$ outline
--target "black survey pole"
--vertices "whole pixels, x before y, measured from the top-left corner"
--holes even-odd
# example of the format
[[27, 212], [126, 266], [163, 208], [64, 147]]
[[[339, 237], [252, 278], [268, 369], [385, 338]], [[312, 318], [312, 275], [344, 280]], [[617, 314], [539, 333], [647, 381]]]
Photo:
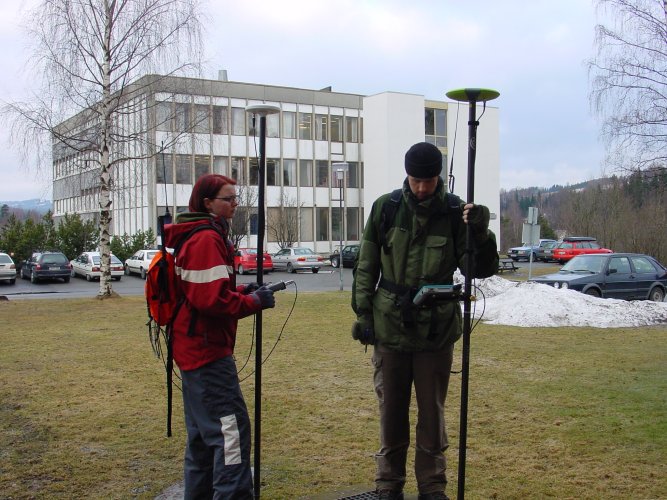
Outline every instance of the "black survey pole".
[[[467, 432], [468, 395], [470, 344], [471, 324], [471, 305], [473, 270], [474, 263], [472, 258], [473, 246], [473, 239], [471, 227], [467, 224], [466, 233], [465, 263], [466, 269], [464, 293], [462, 368], [459, 458], [457, 494], [457, 500], [463, 500], [465, 493], [465, 471]], [[469, 103], [469, 122], [467, 189], [467, 203], [474, 203], [474, 190], [477, 128], [479, 124], [476, 115], [476, 102], [485, 101], [497, 98], [499, 93], [490, 89], [467, 88], [447, 92], [447, 97], [459, 101], [465, 101]]]
[[[266, 159], [266, 115], [277, 113], [281, 110], [276, 106], [260, 104], [246, 107], [246, 112], [259, 116], [260, 124], [259, 162], [258, 167], [258, 217], [257, 240], [257, 283], [263, 284], [263, 264], [265, 225], [265, 181]], [[256, 335], [254, 421], [254, 498], [259, 500], [261, 485], [261, 400], [262, 362], [262, 311], [256, 313]]]

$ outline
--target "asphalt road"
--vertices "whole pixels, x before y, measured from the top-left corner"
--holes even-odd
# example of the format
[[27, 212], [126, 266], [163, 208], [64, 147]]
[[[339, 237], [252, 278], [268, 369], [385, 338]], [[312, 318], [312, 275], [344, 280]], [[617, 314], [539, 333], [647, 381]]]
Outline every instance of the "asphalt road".
[[[77, 298], [94, 297], [99, 289], [99, 282], [88, 282], [84, 279], [78, 277], [71, 279], [68, 284], [61, 281], [52, 281], [33, 284], [28, 280], [17, 279], [15, 285], [10, 285], [5, 282], [0, 282], [0, 295], [12, 300], [23, 300], [53, 298]], [[289, 285], [288, 291], [295, 286], [299, 292], [316, 291], [335, 291], [340, 289], [340, 268], [336, 269], [326, 265], [317, 273], [302, 271], [292, 274], [282, 271], [277, 271], [265, 274], [264, 282], [272, 282], [294, 280], [294, 285]], [[138, 276], [122, 276], [121, 281], [112, 281], [113, 290], [122, 295], [144, 295], [144, 281]], [[343, 269], [343, 289], [350, 291], [352, 282], [352, 269]], [[256, 280], [255, 274], [237, 276], [237, 283], [249, 283]], [[553, 264], [540, 263], [533, 263], [533, 269]], [[516, 262], [517, 267], [527, 267], [529, 263], [523, 262]]]

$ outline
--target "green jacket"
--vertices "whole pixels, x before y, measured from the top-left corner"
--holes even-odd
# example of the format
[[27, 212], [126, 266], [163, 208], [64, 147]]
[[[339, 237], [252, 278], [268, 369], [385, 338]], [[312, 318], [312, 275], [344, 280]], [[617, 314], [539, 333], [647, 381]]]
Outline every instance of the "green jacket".
[[[386, 194], [375, 200], [363, 234], [358, 259], [355, 265], [352, 292], [352, 307], [361, 323], [374, 329], [375, 341], [391, 349], [408, 352], [441, 349], [454, 342], [461, 336], [461, 307], [458, 301], [444, 302], [428, 307], [409, 306], [414, 293], [422, 286], [428, 284], [452, 284], [454, 271], [458, 268], [467, 276], [465, 251], [467, 225], [461, 220], [452, 222], [454, 217], [462, 217], [463, 201], [458, 210], [448, 206], [444, 183], [440, 180], [434, 196], [420, 203], [412, 193], [405, 179], [401, 201], [391, 226], [386, 233], [387, 252], [381, 247], [380, 226], [382, 207], [392, 195]], [[495, 235], [485, 227], [474, 232], [473, 277], [482, 278], [493, 275], [498, 269], [498, 256]], [[488, 217], [483, 225], [488, 227]]]

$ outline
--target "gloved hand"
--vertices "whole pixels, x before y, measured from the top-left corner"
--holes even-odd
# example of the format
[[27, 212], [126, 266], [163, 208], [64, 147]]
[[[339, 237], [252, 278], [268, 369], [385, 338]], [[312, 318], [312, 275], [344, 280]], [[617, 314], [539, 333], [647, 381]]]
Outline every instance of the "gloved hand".
[[477, 242], [480, 243], [486, 240], [488, 236], [488, 230], [490, 217], [490, 213], [487, 207], [482, 205], [466, 204], [464, 207], [463, 216], [464, 222], [470, 226]]
[[368, 317], [359, 317], [358, 320], [353, 323], [352, 330], [352, 338], [359, 341], [362, 345], [373, 345], [375, 341], [374, 331], [372, 318]]
[[265, 286], [262, 286], [252, 293], [252, 294], [256, 300], [261, 305], [262, 309], [266, 309], [275, 307], [275, 303], [274, 292]]
[[257, 282], [253, 282], [244, 286], [241, 293], [245, 295], [249, 294], [255, 291], [260, 288], [260, 286]]

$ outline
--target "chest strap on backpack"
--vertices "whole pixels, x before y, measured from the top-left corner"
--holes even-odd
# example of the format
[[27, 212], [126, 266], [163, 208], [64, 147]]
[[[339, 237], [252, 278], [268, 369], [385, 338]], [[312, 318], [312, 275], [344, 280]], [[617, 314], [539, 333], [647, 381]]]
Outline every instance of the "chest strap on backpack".
[[394, 220], [400, 204], [402, 195], [402, 189], [393, 190], [389, 199], [382, 205], [379, 232], [379, 243], [386, 255], [389, 250], [387, 244], [387, 233], [392, 226]]

